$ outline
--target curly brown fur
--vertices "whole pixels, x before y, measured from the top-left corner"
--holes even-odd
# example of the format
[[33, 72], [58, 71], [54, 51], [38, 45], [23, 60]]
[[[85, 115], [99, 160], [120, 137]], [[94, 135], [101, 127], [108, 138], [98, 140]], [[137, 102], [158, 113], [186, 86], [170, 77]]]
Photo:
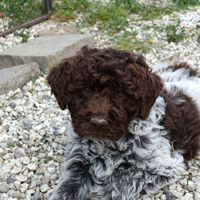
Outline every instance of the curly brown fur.
[[[165, 113], [166, 111], [166, 113], [162, 122], [161, 123], [168, 131], [169, 129], [169, 137], [172, 142], [174, 150], [180, 150], [184, 151], [184, 157], [188, 160], [197, 156], [200, 148], [200, 116], [199, 111], [196, 105], [193, 101], [192, 98], [187, 95], [182, 92], [184, 91], [179, 91], [178, 94], [172, 93], [168, 93], [165, 89], [161, 94], [161, 95], [167, 103]], [[176, 88], [173, 89], [176, 90]]]
[[65, 59], [51, 69], [47, 79], [61, 109], [69, 108], [71, 114], [73, 127], [68, 127], [67, 135], [69, 143], [66, 149], [66, 162], [64, 162], [63, 171], [59, 184], [49, 199], [54, 200], [136, 200], [147, 194], [151, 194], [163, 187], [179, 179], [185, 169], [183, 157], [190, 159], [196, 156], [200, 148], [200, 80], [197, 76], [197, 72], [185, 63], [177, 64], [174, 56], [153, 67], [154, 73], [146, 63], [144, 57], [129, 51], [116, 50], [111, 48], [103, 50], [97, 49], [90, 49], [86, 46], [73, 57]]
[[182, 63], [181, 63], [169, 66], [167, 69], [167, 70], [170, 69], [173, 71], [177, 71], [176, 70], [184, 68], [188, 70], [189, 72], [189, 76], [191, 77], [198, 76], [198, 74], [197, 69], [193, 69], [190, 65], [184, 62]]
[[[81, 49], [76, 56], [62, 60], [58, 65], [53, 67], [47, 79], [56, 98], [61, 109], [65, 109], [67, 105], [71, 113], [73, 125], [76, 133], [82, 137], [84, 136], [89, 138], [117, 140], [123, 137], [131, 120], [136, 117], [139, 117], [144, 120], [148, 117], [150, 110], [159, 94], [163, 84], [161, 80], [156, 74], [152, 73], [150, 68], [146, 63], [143, 56], [138, 56], [130, 51], [121, 51], [113, 49], [100, 50], [98, 49], [90, 49], [86, 46]], [[103, 119], [109, 124], [95, 130], [90, 121], [92, 118]], [[89, 88], [88, 92], [84, 92], [84, 88]]]

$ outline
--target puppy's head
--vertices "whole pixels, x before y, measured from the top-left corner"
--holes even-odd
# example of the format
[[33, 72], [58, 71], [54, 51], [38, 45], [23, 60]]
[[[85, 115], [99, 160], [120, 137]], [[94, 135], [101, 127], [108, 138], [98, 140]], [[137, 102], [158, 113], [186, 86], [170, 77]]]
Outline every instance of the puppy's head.
[[156, 74], [152, 73], [142, 55], [138, 56], [130, 51], [125, 51], [112, 49], [112, 48], [104, 50], [96, 49], [90, 49], [85, 45], [76, 56], [62, 60], [58, 65], [52, 68], [47, 78], [49, 84], [50, 84], [52, 93], [54, 94], [61, 109], [65, 109], [67, 106], [70, 111], [75, 132], [82, 137], [86, 137], [90, 139], [107, 140], [117, 140], [123, 137], [131, 120], [136, 117], [139, 117], [144, 120], [148, 117], [150, 111], [163, 86], [161, 79]]

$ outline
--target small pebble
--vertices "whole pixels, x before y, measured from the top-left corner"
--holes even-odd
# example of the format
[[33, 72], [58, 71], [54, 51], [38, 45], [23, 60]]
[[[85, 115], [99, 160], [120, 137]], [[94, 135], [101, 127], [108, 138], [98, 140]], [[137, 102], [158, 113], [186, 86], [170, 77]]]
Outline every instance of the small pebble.
[[9, 106], [13, 109], [17, 106], [16, 105], [14, 102], [11, 102]]
[[41, 192], [43, 192], [43, 193], [47, 191], [48, 191], [49, 187], [47, 184], [45, 184], [40, 187]]
[[7, 179], [7, 184], [11, 184], [14, 183], [14, 179], [10, 177]]
[[23, 175], [17, 175], [16, 178], [16, 180], [20, 181], [18, 182], [23, 182], [27, 181], [27, 177]]
[[8, 184], [4, 182], [0, 182], [0, 193], [8, 192], [9, 188], [9, 185]]
[[40, 193], [36, 192], [33, 196], [33, 200], [41, 200], [41, 196]]

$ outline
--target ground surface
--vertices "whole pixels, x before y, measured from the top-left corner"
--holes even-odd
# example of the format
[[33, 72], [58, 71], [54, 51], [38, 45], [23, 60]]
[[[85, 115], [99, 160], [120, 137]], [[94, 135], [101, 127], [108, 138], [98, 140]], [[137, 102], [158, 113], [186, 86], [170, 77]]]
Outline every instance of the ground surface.
[[[50, 89], [45, 80], [45, 75], [41, 74], [39, 78], [30, 82], [21, 89], [16, 90], [0, 96], [0, 200], [32, 199], [36, 200], [43, 199], [48, 199], [49, 195], [53, 190], [57, 183], [61, 168], [61, 164], [64, 159], [63, 154], [67, 141], [65, 137], [66, 127], [67, 123], [70, 119], [68, 111], [61, 111], [58, 107], [54, 97], [50, 94]], [[153, 64], [163, 59], [176, 54], [178, 55], [178, 60], [182, 62], [188, 62], [192, 66], [199, 69], [200, 65], [199, 25], [200, 15], [200, 7], [193, 7], [193, 10], [181, 10], [169, 15], [162, 15], [160, 19], [135, 21], [138, 15], [132, 15], [132, 18], [127, 19], [128, 24], [124, 29], [115, 34], [108, 34], [108, 30], [99, 29], [97, 24], [80, 28], [80, 32], [89, 34], [94, 37], [96, 47], [100, 48], [104, 48], [112, 46], [118, 46], [119, 48], [134, 49], [135, 40], [147, 42], [147, 46], [141, 45], [141, 49], [137, 47], [138, 52], [143, 52], [149, 64]], [[200, 200], [200, 159], [189, 161], [187, 171], [179, 181], [159, 191], [154, 195], [145, 198], [145, 200], [172, 200], [176, 199], [185, 200]], [[55, 27], [58, 32], [62, 33], [66, 27], [78, 25], [82, 24], [82, 16], [78, 16], [70, 22], [58, 22], [48, 21], [32, 27], [29, 30], [30, 36], [29, 40], [33, 39], [35, 35], [43, 30], [53, 30]], [[21, 42], [21, 38], [12, 34], [4, 38], [0, 38], [0, 52]], [[182, 41], [167, 43], [166, 38], [168, 31], [170, 37], [180, 38], [182, 29], [185, 34]], [[125, 41], [127, 46], [121, 46]], [[159, 27], [164, 29], [164, 31], [160, 31]], [[166, 28], [169, 25], [173, 26]], [[132, 37], [137, 32], [136, 36]], [[123, 40], [118, 39], [123, 37]]]

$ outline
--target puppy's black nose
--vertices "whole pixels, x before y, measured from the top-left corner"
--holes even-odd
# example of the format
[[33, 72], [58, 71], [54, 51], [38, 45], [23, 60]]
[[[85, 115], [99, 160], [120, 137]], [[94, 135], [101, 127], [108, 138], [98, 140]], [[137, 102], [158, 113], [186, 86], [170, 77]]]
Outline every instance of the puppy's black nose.
[[90, 121], [91, 126], [94, 128], [103, 128], [108, 125], [108, 123], [105, 119], [99, 118], [91, 118]]

